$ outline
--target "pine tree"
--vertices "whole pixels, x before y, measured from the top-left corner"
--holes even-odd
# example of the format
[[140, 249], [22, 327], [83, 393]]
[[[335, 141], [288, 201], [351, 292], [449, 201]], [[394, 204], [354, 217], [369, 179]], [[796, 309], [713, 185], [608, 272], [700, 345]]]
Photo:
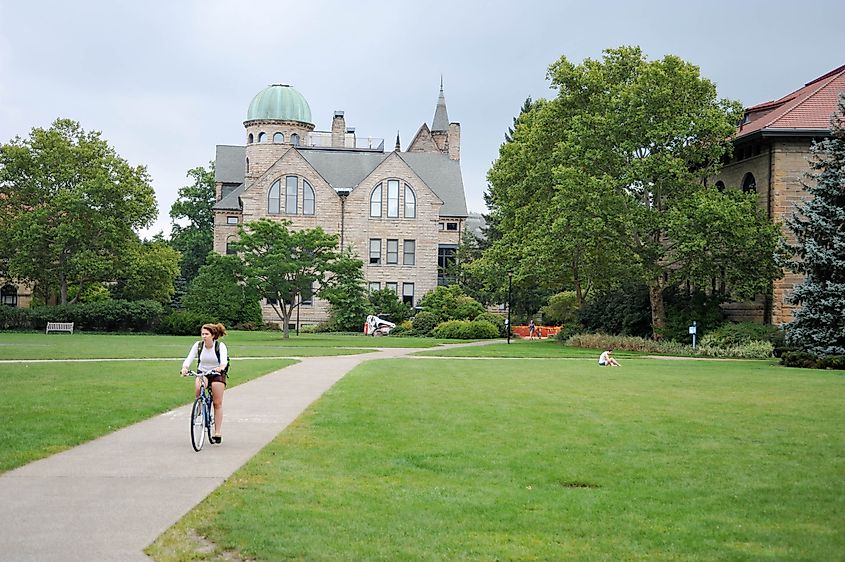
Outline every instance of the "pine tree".
[[786, 221], [797, 242], [788, 248], [794, 257], [785, 264], [791, 270], [805, 275], [805, 281], [794, 289], [789, 301], [800, 306], [791, 322], [786, 326], [788, 342], [808, 352], [819, 355], [845, 355], [845, 253], [845, 93], [839, 99], [838, 110], [831, 118], [831, 137], [823, 141], [814, 143], [811, 149], [811, 173], [807, 176], [813, 181], [803, 184], [812, 198], [800, 205], [796, 214]]

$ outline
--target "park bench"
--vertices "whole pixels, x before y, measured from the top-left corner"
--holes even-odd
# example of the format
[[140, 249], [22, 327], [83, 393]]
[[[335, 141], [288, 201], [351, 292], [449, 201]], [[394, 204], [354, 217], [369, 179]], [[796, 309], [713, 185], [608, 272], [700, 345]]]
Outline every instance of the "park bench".
[[52, 331], [63, 331], [73, 333], [74, 326], [74, 322], [48, 322], [46, 328], [46, 333], [50, 333]]

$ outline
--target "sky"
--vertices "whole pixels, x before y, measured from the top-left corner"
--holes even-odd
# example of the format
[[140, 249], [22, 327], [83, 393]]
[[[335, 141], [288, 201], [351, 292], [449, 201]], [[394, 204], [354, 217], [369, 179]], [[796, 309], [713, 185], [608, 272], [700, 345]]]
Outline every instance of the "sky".
[[140, 235], [170, 234], [169, 211], [181, 187], [191, 184], [186, 171], [214, 160], [216, 144], [244, 145], [246, 111], [253, 96], [271, 83], [291, 84], [308, 100], [316, 130], [329, 130], [334, 110], [345, 111], [346, 124], [360, 136], [384, 137], [387, 150], [392, 149], [398, 132], [404, 150], [423, 122], [431, 124], [442, 78], [450, 121], [461, 123], [461, 165], [469, 211], [485, 212], [486, 175], [523, 100], [555, 97], [546, 78], [547, 67], [562, 56], [575, 63], [601, 58], [603, 49], [638, 44], [650, 61], [672, 53], [700, 67], [702, 76], [715, 82], [720, 97], [738, 100], [746, 107], [779, 98], [845, 63], [842, 29], [845, 5], [841, 0], [805, 0], [799, 3], [773, 0], [578, 1], [556, 0], [418, 2], [354, 0], [249, 0], [85, 1], [0, 0], [0, 143], [28, 137], [33, 127], [48, 127], [57, 118], [73, 118], [87, 131], [98, 131], [129, 164], [147, 166], [158, 203], [158, 220]]

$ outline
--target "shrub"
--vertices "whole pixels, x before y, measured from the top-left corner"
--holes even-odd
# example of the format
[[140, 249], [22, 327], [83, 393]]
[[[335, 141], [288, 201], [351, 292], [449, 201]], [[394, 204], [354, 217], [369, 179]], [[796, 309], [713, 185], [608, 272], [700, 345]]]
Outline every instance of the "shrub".
[[645, 337], [651, 335], [651, 317], [649, 296], [647, 286], [638, 284], [628, 284], [619, 289], [606, 291], [598, 295], [583, 307], [579, 313], [578, 321], [588, 331], [613, 334]]
[[579, 310], [576, 293], [573, 291], [564, 291], [549, 298], [547, 305], [541, 308], [543, 325], [558, 325], [571, 324], [577, 322]]
[[572, 323], [564, 325], [559, 332], [555, 336], [557, 341], [564, 343], [570, 338], [572, 337], [586, 332], [586, 329], [580, 324], [576, 322], [572, 322]]
[[784, 352], [781, 358], [781, 364], [787, 367], [841, 370], [845, 370], [845, 356], [841, 355], [817, 356], [807, 352], [801, 351]]
[[412, 326], [414, 333], [421, 336], [426, 336], [430, 334], [433, 329], [437, 326], [438, 322], [437, 316], [431, 312], [421, 311], [414, 316]]
[[412, 312], [411, 308], [400, 299], [396, 292], [390, 289], [381, 289], [372, 292], [369, 296], [369, 302], [374, 313], [380, 317], [396, 324], [399, 324], [410, 317]]
[[743, 344], [753, 341], [762, 341], [769, 342], [775, 345], [783, 343], [783, 331], [773, 326], [749, 322], [731, 323], [724, 324], [715, 330], [708, 333], [701, 339], [701, 344], [719, 347], [725, 347]]
[[484, 312], [473, 319], [476, 321], [484, 321], [493, 324], [497, 329], [500, 337], [506, 337], [507, 335], [505, 324], [505, 317], [499, 314]]
[[694, 351], [690, 345], [669, 340], [659, 341], [629, 336], [614, 336], [603, 334], [579, 334], [568, 339], [565, 345], [596, 349], [609, 349], [681, 356], [698, 356], [723, 358], [766, 359], [772, 357], [773, 345], [769, 342], [749, 342], [729, 347], [698, 346]]
[[208, 315], [199, 314], [186, 311], [176, 311], [163, 319], [157, 330], [158, 333], [174, 335], [198, 335], [203, 324], [217, 322], [217, 319], [213, 318]]
[[139, 301], [105, 300], [101, 301], [24, 309], [5, 307], [0, 312], [0, 325], [5, 329], [32, 329], [43, 330], [48, 322], [73, 322], [77, 331], [151, 331], [164, 315], [164, 307], [156, 301], [144, 300]]
[[664, 338], [686, 343], [692, 341], [688, 330], [693, 321], [697, 322], [699, 338], [706, 332], [724, 324], [724, 314], [720, 306], [720, 299], [716, 296], [712, 296], [700, 291], [694, 291], [690, 293], [673, 288], [669, 288], [664, 291], [664, 298], [666, 309], [666, 326], [662, 333]]
[[767, 359], [772, 357], [774, 348], [770, 341], [748, 341], [732, 345], [720, 346], [709, 345], [702, 341], [702, 344], [696, 348], [696, 354], [702, 356], [722, 358], [755, 359]]
[[441, 323], [430, 333], [434, 337], [442, 339], [492, 339], [498, 337], [498, 328], [489, 322], [484, 321], [451, 320]]
[[427, 312], [433, 313], [439, 322], [456, 319], [461, 320], [470, 320], [484, 312], [484, 307], [476, 300], [466, 295], [458, 285], [440, 286], [425, 294], [420, 302], [420, 306]]

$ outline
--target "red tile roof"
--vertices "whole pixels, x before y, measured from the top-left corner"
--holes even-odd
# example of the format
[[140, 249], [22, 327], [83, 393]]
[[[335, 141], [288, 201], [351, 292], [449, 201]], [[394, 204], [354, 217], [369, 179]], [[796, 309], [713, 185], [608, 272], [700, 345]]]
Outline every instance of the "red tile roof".
[[737, 139], [762, 131], [771, 131], [792, 132], [830, 130], [830, 118], [837, 108], [839, 93], [845, 93], [845, 65], [836, 69], [808, 83], [803, 87], [779, 99], [759, 104], [746, 109], [745, 118], [737, 132]]

